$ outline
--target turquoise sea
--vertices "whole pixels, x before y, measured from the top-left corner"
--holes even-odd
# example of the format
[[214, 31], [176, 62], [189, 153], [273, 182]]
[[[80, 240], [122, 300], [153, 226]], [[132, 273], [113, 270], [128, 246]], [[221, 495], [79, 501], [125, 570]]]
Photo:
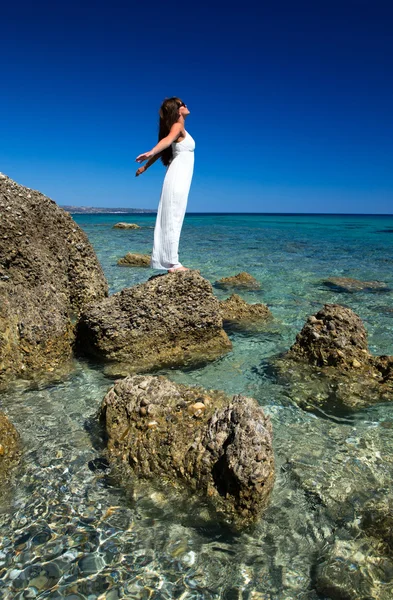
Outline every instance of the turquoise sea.
[[[275, 318], [259, 331], [229, 331], [234, 351], [207, 366], [193, 370], [171, 370], [164, 373], [175, 381], [255, 397], [272, 418], [277, 479], [269, 508], [260, 523], [251, 529], [236, 533], [213, 519], [200, 499], [181, 497], [167, 501], [164, 491], [136, 482], [133, 490], [121, 488], [102, 467], [103, 444], [93, 418], [111, 382], [98, 365], [86, 360], [75, 361], [75, 371], [62, 382], [27, 388], [19, 383], [0, 397], [0, 405], [21, 433], [24, 447], [23, 461], [14, 488], [1, 491], [0, 534], [0, 597], [9, 600], [27, 598], [76, 599], [177, 599], [276, 600], [393, 597], [393, 563], [385, 557], [377, 542], [363, 534], [358, 516], [367, 500], [393, 498], [393, 401], [346, 415], [306, 412], [298, 407], [289, 387], [276, 380], [268, 359], [289, 348], [308, 316], [327, 303], [340, 303], [353, 309], [365, 322], [372, 354], [393, 354], [393, 216], [188, 214], [182, 231], [180, 259], [187, 266], [198, 270], [213, 283], [220, 278], [245, 270], [261, 281], [261, 290], [240, 294], [249, 302], [266, 302]], [[147, 269], [117, 267], [116, 261], [129, 251], [151, 252], [155, 214], [107, 215], [74, 215], [75, 220], [86, 232], [102, 264], [112, 292], [144, 281], [154, 273]], [[328, 288], [321, 282], [332, 275], [387, 283], [385, 290], [342, 293]], [[346, 593], [331, 595], [321, 592], [321, 572], [328, 561]], [[111, 227], [120, 220], [141, 224], [140, 230], [116, 230]], [[213, 288], [219, 299], [230, 294]]]

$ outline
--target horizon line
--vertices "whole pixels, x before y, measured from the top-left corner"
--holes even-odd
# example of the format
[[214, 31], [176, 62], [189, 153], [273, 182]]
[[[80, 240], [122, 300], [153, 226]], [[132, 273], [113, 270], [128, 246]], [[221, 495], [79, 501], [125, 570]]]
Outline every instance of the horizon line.
[[[229, 212], [219, 211], [191, 211], [186, 213], [186, 215], [253, 215], [270, 216], [268, 215], [281, 216], [381, 216], [392, 217], [393, 213], [343, 213], [306, 212], [247, 212], [233, 211]], [[157, 213], [157, 209], [125, 209], [121, 212], [116, 210], [111, 211], [103, 207], [100, 211], [100, 207], [80, 207], [83, 208], [92, 208], [95, 212], [90, 213], [88, 212], [76, 210], [77, 211], [70, 210], [66, 211], [72, 214], [77, 214], [90, 215], [99, 214], [140, 215], [149, 216]], [[58, 205], [65, 210], [64, 205]]]

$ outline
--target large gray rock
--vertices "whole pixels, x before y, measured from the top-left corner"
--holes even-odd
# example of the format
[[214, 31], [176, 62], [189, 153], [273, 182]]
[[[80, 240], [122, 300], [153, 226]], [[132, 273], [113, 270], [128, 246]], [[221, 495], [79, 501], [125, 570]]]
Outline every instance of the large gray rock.
[[280, 357], [272, 361], [281, 377], [291, 383], [293, 396], [302, 407], [312, 410], [316, 407], [327, 406], [338, 412], [348, 409], [355, 410], [380, 402], [393, 400], [393, 357], [383, 356], [375, 357], [369, 352], [366, 331], [362, 321], [351, 309], [335, 304], [326, 304], [318, 313], [309, 317], [290, 350]]
[[107, 283], [94, 251], [85, 234], [73, 220], [71, 216], [42, 194], [19, 185], [4, 175], [0, 175], [0, 385], [16, 376], [30, 378], [41, 372], [52, 371], [71, 357], [74, 338], [73, 323], [79, 311], [91, 301], [105, 297], [107, 293]]
[[225, 517], [239, 524], [247, 524], [256, 520], [266, 506], [274, 481], [274, 464], [271, 423], [255, 400], [239, 396], [228, 398], [224, 393], [176, 384], [163, 377], [135, 375], [116, 382], [104, 398], [101, 409], [101, 416], [105, 423], [108, 440], [108, 455], [110, 460], [116, 464], [123, 475], [135, 474], [140, 477], [170, 480], [172, 483], [185, 485], [194, 492], [206, 496]]
[[102, 360], [113, 363], [112, 373], [121, 374], [164, 367], [203, 362], [217, 358], [231, 349], [231, 343], [222, 328], [222, 320], [218, 300], [213, 296], [211, 284], [196, 271], [184, 271], [153, 277], [145, 283], [121, 291], [108, 298], [90, 305], [82, 314], [78, 329], [78, 337], [81, 349], [86, 352]]

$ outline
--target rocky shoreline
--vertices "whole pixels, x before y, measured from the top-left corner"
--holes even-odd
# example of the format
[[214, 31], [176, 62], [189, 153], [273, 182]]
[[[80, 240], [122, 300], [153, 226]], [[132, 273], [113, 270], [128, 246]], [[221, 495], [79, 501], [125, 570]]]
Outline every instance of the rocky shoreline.
[[[0, 296], [2, 300], [0, 318], [0, 381], [4, 389], [14, 378], [33, 379], [57, 372], [69, 363], [75, 351], [90, 355], [106, 364], [107, 373], [126, 375], [156, 370], [165, 367], [195, 366], [218, 358], [231, 351], [232, 345], [223, 328], [223, 317], [239, 323], [267, 318], [268, 310], [264, 305], [250, 307], [238, 295], [220, 305], [210, 283], [195, 270], [152, 277], [147, 282], [108, 296], [108, 286], [94, 251], [86, 236], [69, 215], [43, 194], [23, 187], [1, 174], [0, 181], [0, 206], [6, 217], [1, 221], [0, 238]], [[205, 402], [193, 402], [199, 409], [192, 415], [185, 409], [188, 426], [205, 423], [210, 450], [203, 459], [196, 456], [189, 477], [194, 488], [202, 486], [207, 496], [216, 496], [216, 505], [224, 512], [236, 514], [239, 522], [251, 522], [266, 504], [273, 484], [274, 467], [271, 443], [271, 425], [254, 401], [241, 396], [216, 404], [217, 392], [210, 397], [205, 393]], [[176, 412], [169, 399], [162, 410], [171, 412], [172, 424], [166, 435], [172, 440], [189, 439], [182, 432], [183, 419], [174, 425]], [[152, 397], [147, 408], [138, 409], [140, 418], [144, 410], [149, 419], [141, 444], [152, 436], [150, 412], [155, 403]], [[235, 285], [257, 287], [258, 283], [245, 272], [235, 279]], [[241, 440], [251, 434], [255, 426], [253, 441], [257, 458], [249, 451]], [[210, 455], [210, 483], [201, 481]], [[114, 228], [137, 229], [138, 225], [119, 222]], [[265, 437], [268, 441], [269, 458], [264, 459], [262, 448]], [[183, 396], [201, 395], [203, 391], [183, 390]], [[208, 444], [201, 440], [200, 427], [192, 444]], [[235, 478], [229, 489], [224, 480], [230, 474]], [[157, 438], [157, 449], [164, 434], [162, 424]], [[190, 457], [190, 445], [181, 452]], [[217, 470], [220, 463], [225, 470], [225, 476]], [[257, 461], [268, 461], [263, 470]], [[212, 433], [209, 428], [216, 427], [216, 442]], [[173, 385], [158, 379], [160, 386]], [[104, 414], [110, 414], [108, 400]], [[213, 448], [220, 437], [221, 441], [213, 453]], [[143, 470], [138, 470], [141, 477], [148, 474]], [[223, 481], [213, 484], [214, 477]], [[111, 393], [116, 395], [119, 383]], [[245, 469], [248, 476], [239, 474]]]
[[[219, 523], [231, 523], [237, 531], [264, 521], [274, 490], [275, 476], [284, 474], [304, 496], [316, 512], [322, 510], [331, 525], [330, 536], [312, 572], [314, 590], [329, 597], [357, 600], [356, 589], [361, 589], [364, 597], [389, 598], [363, 570], [365, 559], [361, 550], [367, 548], [373, 563], [392, 570], [392, 495], [377, 472], [380, 458], [373, 450], [374, 437], [339, 439], [338, 446], [357, 444], [365, 450], [359, 459], [337, 448], [337, 463], [323, 465], [323, 472], [307, 462], [309, 449], [302, 446], [299, 430], [299, 442], [285, 462], [277, 463], [273, 449], [275, 438], [273, 419], [249, 395], [182, 385], [154, 373], [160, 369], [183, 368], [191, 369], [216, 360], [226, 360], [235, 349], [227, 332], [234, 325], [253, 335], [254, 344], [261, 340], [267, 323], [279, 321], [263, 303], [249, 304], [237, 291], [249, 298], [266, 285], [245, 271], [211, 283], [195, 271], [157, 276], [110, 295], [100, 263], [85, 233], [53, 201], [0, 175], [0, 385], [4, 392], [13, 381], [28, 384], [39, 378], [61, 377], [81, 355], [90, 357], [112, 375], [125, 377], [114, 382], [104, 397], [94, 399], [102, 405], [96, 420], [107, 438], [104, 455], [122, 487], [139, 478], [204, 500]], [[373, 356], [368, 345], [366, 328], [358, 315], [348, 307], [333, 302], [319, 307], [307, 320], [294, 341], [280, 355], [268, 357], [266, 368], [299, 412], [321, 421], [327, 414], [338, 419], [393, 401], [393, 356]], [[0, 484], [6, 486], [17, 473], [23, 452], [20, 436], [4, 413], [0, 413]], [[333, 277], [323, 279], [323, 286], [340, 294], [369, 293], [387, 294], [390, 288], [380, 281]], [[149, 256], [127, 253], [129, 268], [148, 267]], [[320, 435], [311, 440], [316, 453], [322, 452]], [[347, 570], [348, 555], [359, 569]]]

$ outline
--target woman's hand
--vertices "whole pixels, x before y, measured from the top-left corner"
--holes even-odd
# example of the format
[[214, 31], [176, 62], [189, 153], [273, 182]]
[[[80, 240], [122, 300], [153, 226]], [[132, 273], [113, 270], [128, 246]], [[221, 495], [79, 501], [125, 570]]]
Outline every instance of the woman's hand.
[[140, 155], [136, 158], [136, 162], [143, 162], [153, 157], [154, 155], [153, 151], [149, 151]]
[[146, 166], [142, 166], [138, 168], [135, 175], [137, 177], [143, 173], [147, 170]]

